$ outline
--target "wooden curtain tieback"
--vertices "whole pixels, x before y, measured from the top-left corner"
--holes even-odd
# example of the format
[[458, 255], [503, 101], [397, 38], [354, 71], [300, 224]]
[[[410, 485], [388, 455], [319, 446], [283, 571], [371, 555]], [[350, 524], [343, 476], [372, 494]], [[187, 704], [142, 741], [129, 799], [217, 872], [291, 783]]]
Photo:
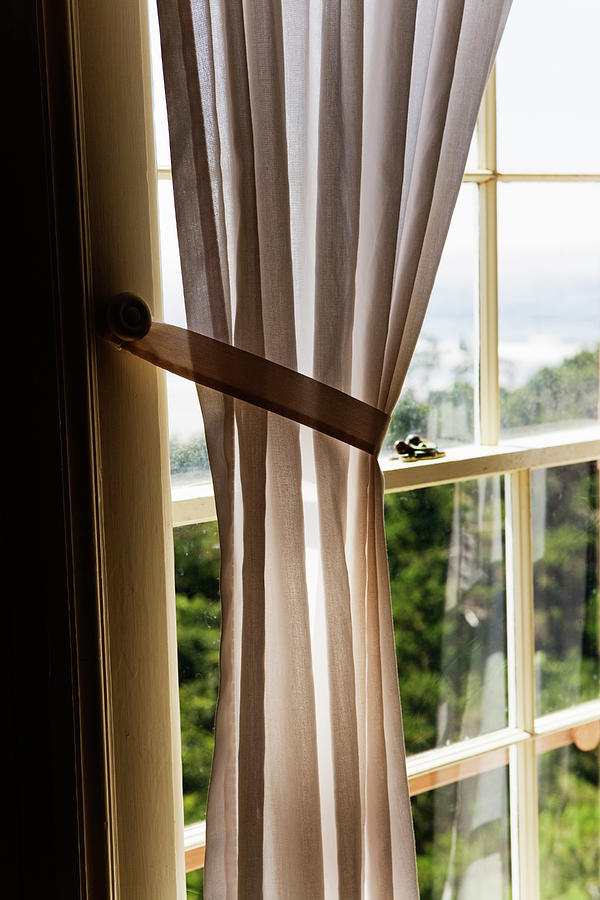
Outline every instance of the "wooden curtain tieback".
[[138, 296], [126, 293], [115, 296], [106, 305], [105, 323], [101, 329], [103, 336], [117, 346], [153, 364], [196, 383], [216, 390], [312, 428], [371, 454], [378, 454], [389, 424], [389, 417], [385, 412], [332, 387], [295, 371], [232, 345], [186, 329], [153, 320], [148, 305]]

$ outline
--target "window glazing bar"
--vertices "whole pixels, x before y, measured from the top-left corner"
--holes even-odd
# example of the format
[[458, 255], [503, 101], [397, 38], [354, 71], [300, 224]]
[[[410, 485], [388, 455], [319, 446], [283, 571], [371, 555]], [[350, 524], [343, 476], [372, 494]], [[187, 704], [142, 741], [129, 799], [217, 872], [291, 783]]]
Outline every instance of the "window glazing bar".
[[483, 184], [493, 180], [504, 183], [513, 182], [577, 183], [582, 182], [596, 183], [600, 181], [600, 173], [585, 173], [515, 172], [500, 172], [487, 168], [481, 168], [464, 173], [463, 182]]
[[[477, 407], [475, 411], [477, 440], [483, 445], [496, 445], [499, 438], [498, 333], [497, 244], [497, 186], [494, 177], [479, 183], [478, 193], [479, 203], [479, 298], [477, 319], [479, 328], [477, 382], [479, 387]], [[480, 170], [496, 172], [496, 76], [493, 68], [484, 95], [478, 119], [478, 165]]]
[[535, 721], [535, 732], [538, 737], [542, 737], [556, 733], [561, 733], [595, 721], [600, 720], [600, 698], [589, 701], [539, 717]]
[[[574, 182], [600, 182], [600, 172], [502, 172], [483, 167], [464, 172], [463, 181], [480, 183], [492, 179], [505, 182], [512, 181]], [[172, 180], [172, 171], [170, 167], [162, 166], [157, 168], [157, 176], [159, 180]]]
[[508, 676], [509, 724], [531, 734], [535, 734], [534, 623], [530, 488], [530, 473], [528, 469], [521, 469], [507, 475], [505, 486], [506, 520], [506, 582], [507, 604], [508, 656], [507, 662]]
[[[524, 469], [509, 474], [506, 479], [506, 534], [507, 660], [509, 709], [509, 724], [533, 736], [535, 731], [534, 615], [530, 490], [530, 470]], [[534, 740], [510, 748], [509, 759], [511, 854], [513, 899], [518, 900], [538, 900], [539, 889], [538, 807], [536, 749]]]
[[[600, 700], [561, 712], [558, 716], [567, 719], [585, 718], [584, 724], [570, 724], [558, 730], [550, 730], [534, 739], [518, 729], [508, 729], [452, 746], [409, 757], [407, 761], [407, 771], [413, 771], [409, 776], [409, 790], [411, 797], [506, 765], [509, 761], [511, 747], [529, 742], [534, 746], [536, 755], [554, 749], [567, 746], [573, 743], [581, 749], [588, 749], [595, 737], [595, 746], [600, 735]], [[185, 865], [188, 872], [204, 866], [206, 839], [205, 821], [185, 827]], [[446, 764], [436, 767], [432, 764], [436, 758], [441, 759], [445, 753]], [[597, 718], [592, 721], [588, 718], [594, 703]], [[454, 755], [455, 762], [447, 763], [450, 754]], [[488, 748], [482, 753], [484, 743]]]

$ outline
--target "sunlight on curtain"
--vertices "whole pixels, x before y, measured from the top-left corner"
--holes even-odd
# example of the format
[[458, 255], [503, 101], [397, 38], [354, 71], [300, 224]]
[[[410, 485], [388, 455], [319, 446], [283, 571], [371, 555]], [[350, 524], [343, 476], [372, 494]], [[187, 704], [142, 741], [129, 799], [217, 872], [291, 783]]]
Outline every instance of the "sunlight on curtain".
[[[458, 193], [482, 93], [509, 8], [509, 0], [416, 2], [234, 2], [223, 0], [158, 0], [170, 135], [175, 203], [188, 327], [306, 374], [390, 413], [395, 406], [420, 330]], [[417, 897], [417, 886], [383, 524], [383, 485], [377, 458], [277, 416], [206, 389], [199, 389], [217, 508], [221, 554], [222, 642], [214, 759], [208, 800], [205, 896], [215, 898]]]

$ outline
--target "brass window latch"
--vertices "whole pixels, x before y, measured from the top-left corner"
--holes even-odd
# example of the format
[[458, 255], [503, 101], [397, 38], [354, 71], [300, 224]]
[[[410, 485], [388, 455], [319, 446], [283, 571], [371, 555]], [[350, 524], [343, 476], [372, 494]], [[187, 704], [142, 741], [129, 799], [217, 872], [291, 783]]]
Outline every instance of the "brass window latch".
[[427, 440], [416, 434], [409, 434], [405, 441], [400, 440], [395, 442], [394, 447], [394, 451], [404, 462], [412, 462], [425, 459], [437, 459], [445, 456], [445, 452], [441, 450], [432, 442]]

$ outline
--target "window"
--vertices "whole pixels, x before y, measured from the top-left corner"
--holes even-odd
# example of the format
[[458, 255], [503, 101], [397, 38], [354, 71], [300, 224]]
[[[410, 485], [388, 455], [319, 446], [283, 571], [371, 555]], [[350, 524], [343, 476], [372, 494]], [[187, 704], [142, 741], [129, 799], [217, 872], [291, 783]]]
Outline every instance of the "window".
[[[600, 430], [598, 424], [600, 309], [599, 235], [600, 173], [598, 118], [593, 116], [596, 57], [590, 36], [600, 27], [596, 3], [580, 0], [566, 23], [557, 3], [515, 0], [497, 65], [486, 90], [462, 188], [428, 314], [382, 456], [386, 489], [386, 527], [419, 871], [423, 898], [481, 895], [556, 898], [566, 895], [567, 884], [579, 897], [598, 893], [598, 742], [600, 735], [598, 590]], [[218, 639], [218, 542], [213, 501], [195, 393], [172, 376], [170, 383], [171, 449], [185, 786], [187, 869], [193, 874], [202, 866], [204, 839], [202, 820], [210, 761]], [[159, 127], [158, 146], [164, 288], [168, 320], [183, 323], [167, 149]], [[446, 450], [445, 458], [408, 464], [390, 457], [392, 442], [412, 431], [423, 432]], [[578, 834], [577, 860], [569, 849], [569, 828]], [[191, 874], [190, 891], [198, 889], [199, 876]]]

